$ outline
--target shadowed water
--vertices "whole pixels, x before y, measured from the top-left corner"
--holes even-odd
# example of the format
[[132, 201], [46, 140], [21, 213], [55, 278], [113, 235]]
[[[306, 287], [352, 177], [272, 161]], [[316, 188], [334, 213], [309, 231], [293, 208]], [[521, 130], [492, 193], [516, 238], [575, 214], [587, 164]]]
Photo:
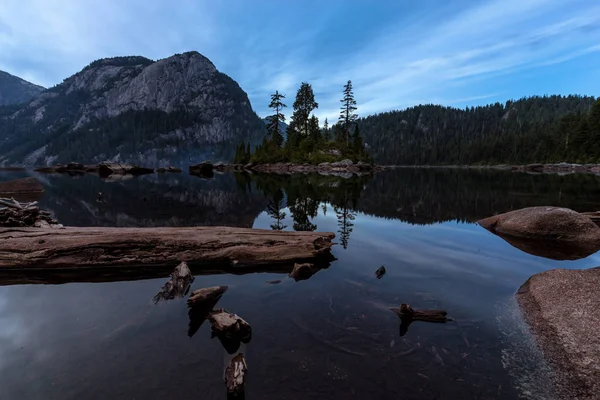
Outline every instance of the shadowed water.
[[[533, 175], [496, 171], [433, 169], [398, 169], [367, 177], [347, 179], [314, 175], [286, 177], [225, 174], [208, 181], [185, 174], [148, 175], [125, 181], [105, 182], [92, 175], [77, 178], [52, 175], [36, 175], [47, 189], [39, 203], [65, 225], [90, 226], [167, 226], [222, 225], [274, 229], [331, 231], [336, 233], [335, 262], [306, 280], [296, 282], [287, 276], [288, 270], [259, 269], [243, 275], [238, 271], [196, 271], [191, 289], [221, 285], [230, 287], [216, 305], [237, 313], [253, 326], [252, 340], [243, 346], [249, 369], [246, 399], [484, 399], [549, 398], [545, 367], [512, 299], [515, 291], [530, 275], [552, 268], [586, 268], [600, 265], [597, 254], [574, 261], [559, 261], [528, 254], [472, 223], [478, 219], [509, 210], [536, 205], [559, 205], [586, 212], [600, 209], [600, 179], [592, 175]], [[230, 358], [205, 321], [190, 339], [190, 322], [184, 298], [155, 303], [151, 300], [168, 278], [169, 271], [149, 267], [143, 271], [100, 271], [96, 276], [40, 272], [37, 276], [0, 272], [0, 399], [78, 399], [133, 398], [226, 399], [223, 377], [224, 362]], [[387, 308], [407, 303], [416, 308], [446, 309], [454, 321], [444, 324], [412, 323], [404, 336], [399, 336], [399, 318]], [[26, 172], [3, 172], [0, 181], [25, 176]], [[379, 280], [374, 272], [383, 264], [387, 273]]]

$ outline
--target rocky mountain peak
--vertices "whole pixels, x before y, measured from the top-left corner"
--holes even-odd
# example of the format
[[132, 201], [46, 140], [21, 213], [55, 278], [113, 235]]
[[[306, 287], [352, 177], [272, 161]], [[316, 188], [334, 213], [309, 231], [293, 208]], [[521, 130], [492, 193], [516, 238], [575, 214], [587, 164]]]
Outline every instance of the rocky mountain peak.
[[0, 106], [15, 104], [26, 102], [39, 95], [45, 88], [42, 87], [29, 82], [3, 71], [0, 71]]
[[[213, 159], [229, 159], [239, 141], [252, 141], [264, 131], [264, 126], [251, 107], [247, 95], [234, 80], [219, 71], [210, 60], [197, 52], [192, 51], [155, 61], [140, 56], [118, 57], [96, 60], [25, 106], [17, 112], [3, 118], [5, 122], [12, 120], [29, 132], [30, 146], [18, 145], [15, 134], [2, 129], [2, 117], [0, 112], [0, 151], [10, 152], [9, 144], [19, 149], [16, 163], [21, 157], [29, 164], [46, 164], [55, 162], [116, 160], [149, 164], [181, 164], [182, 153], [199, 161], [205, 157]], [[102, 144], [84, 151], [71, 149], [72, 145], [88, 138], [93, 142], [100, 141], [99, 137], [110, 138], [110, 145]], [[198, 144], [197, 155], [188, 153]], [[200, 146], [201, 142], [212, 146]], [[95, 154], [100, 148], [104, 151]]]

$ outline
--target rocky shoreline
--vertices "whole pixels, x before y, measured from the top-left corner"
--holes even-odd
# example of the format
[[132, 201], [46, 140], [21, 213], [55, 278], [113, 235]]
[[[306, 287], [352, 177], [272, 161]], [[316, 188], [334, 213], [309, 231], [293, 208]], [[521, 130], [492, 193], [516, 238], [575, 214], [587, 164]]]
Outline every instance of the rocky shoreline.
[[536, 174], [547, 173], [565, 174], [580, 173], [588, 173], [600, 175], [600, 164], [582, 164], [561, 162], [563, 163], [549, 163], [545, 164], [541, 163], [537, 163], [521, 165], [511, 165], [507, 164], [493, 165], [401, 165], [391, 166], [388, 168], [440, 168], [463, 169], [491, 169], [518, 172], [523, 172]]
[[600, 338], [598, 331], [600, 324], [600, 267], [586, 270], [572, 270], [558, 269], [546, 271], [533, 276], [519, 288], [516, 294], [517, 301], [523, 313], [524, 319], [529, 325], [546, 358], [553, 368], [553, 377], [559, 399], [597, 399], [600, 392]]
[[[348, 159], [339, 162], [314, 164], [302, 163], [304, 164], [290, 163], [260, 164], [221, 164], [223, 163], [212, 164], [213, 170], [220, 172], [243, 171], [255, 173], [263, 173], [287, 175], [298, 173], [318, 173], [327, 175], [344, 174], [350, 174], [354, 175], [367, 174], [382, 171], [386, 167], [360, 162], [355, 163]], [[206, 169], [209, 163], [203, 163], [190, 167], [190, 172], [193, 169]]]

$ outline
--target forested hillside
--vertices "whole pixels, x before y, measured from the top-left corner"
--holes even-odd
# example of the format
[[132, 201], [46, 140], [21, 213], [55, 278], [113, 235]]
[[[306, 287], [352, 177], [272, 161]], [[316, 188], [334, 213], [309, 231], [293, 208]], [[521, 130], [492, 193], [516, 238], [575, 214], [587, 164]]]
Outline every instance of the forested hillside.
[[600, 101], [596, 102], [595, 97], [579, 96], [546, 96], [527, 98], [484, 106], [460, 109], [435, 105], [421, 105], [403, 110], [383, 113], [359, 119], [358, 125], [371, 154], [377, 163], [403, 165], [428, 165], [500, 164], [504, 163], [519, 164], [534, 162], [600, 162]]

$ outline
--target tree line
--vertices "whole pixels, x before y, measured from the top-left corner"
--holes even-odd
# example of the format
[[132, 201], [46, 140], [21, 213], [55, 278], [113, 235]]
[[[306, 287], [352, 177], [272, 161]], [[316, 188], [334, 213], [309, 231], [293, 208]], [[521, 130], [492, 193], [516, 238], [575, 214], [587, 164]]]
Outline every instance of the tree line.
[[401, 165], [461, 165], [484, 164], [522, 164], [538, 162], [600, 162], [600, 100], [586, 96], [554, 96], [530, 97], [514, 101], [461, 109], [436, 105], [421, 105], [398, 111], [387, 112], [358, 119], [357, 124], [365, 140], [368, 150], [377, 163]]
[[267, 132], [260, 144], [252, 149], [249, 143], [240, 143], [236, 148], [234, 163], [243, 164], [250, 162], [255, 163], [270, 163], [285, 162], [318, 164], [324, 162], [333, 162], [347, 159], [370, 162], [371, 158], [366, 150], [359, 128], [356, 123], [358, 116], [356, 112], [357, 108], [350, 79], [344, 87], [339, 119], [337, 123], [330, 127], [327, 117], [321, 129], [318, 118], [312, 113], [318, 107], [312, 87], [309, 83], [303, 82], [297, 92], [293, 107], [293, 113], [284, 138], [281, 126], [286, 120], [282, 110], [288, 106], [284, 103], [285, 95], [277, 91], [271, 95], [270, 107], [274, 113], [267, 117]]

